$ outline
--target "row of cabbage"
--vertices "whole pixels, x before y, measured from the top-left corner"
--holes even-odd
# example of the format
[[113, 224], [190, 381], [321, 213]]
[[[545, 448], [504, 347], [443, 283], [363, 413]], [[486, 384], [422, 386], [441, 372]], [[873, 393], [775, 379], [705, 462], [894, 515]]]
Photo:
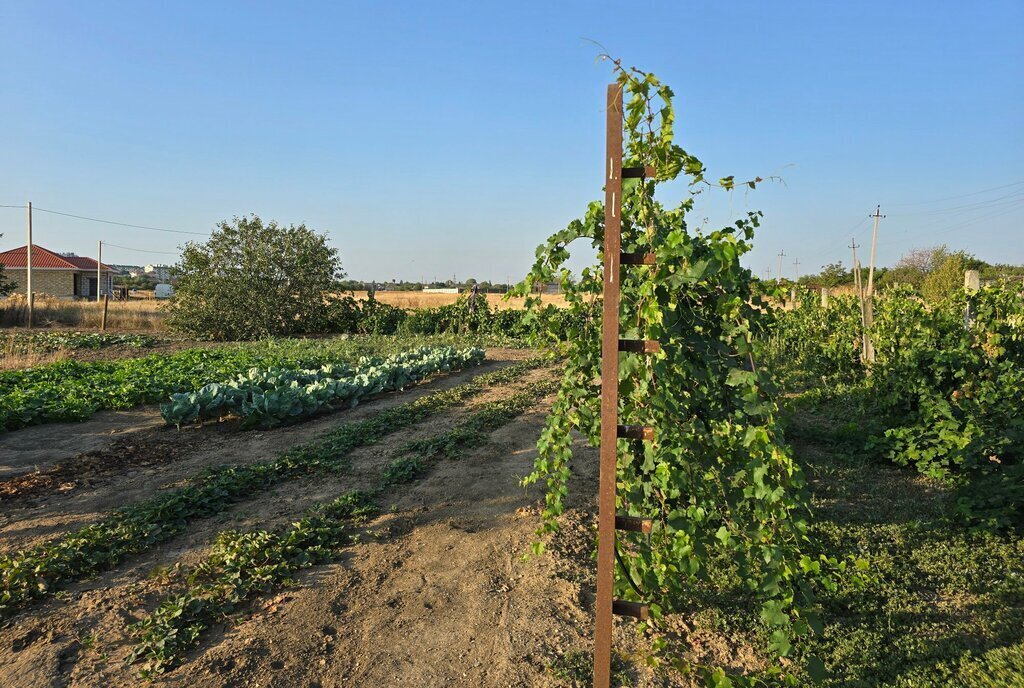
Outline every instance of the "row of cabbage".
[[322, 366], [316, 369], [253, 369], [229, 382], [207, 384], [195, 392], [173, 394], [169, 402], [161, 405], [162, 416], [168, 424], [180, 425], [229, 416], [241, 417], [243, 428], [270, 428], [301, 418], [344, 407], [353, 407], [366, 396], [383, 392], [400, 390], [431, 375], [479, 364], [484, 360], [484, 352], [481, 348], [420, 347], [387, 358], [361, 357], [354, 366], [342, 363]]

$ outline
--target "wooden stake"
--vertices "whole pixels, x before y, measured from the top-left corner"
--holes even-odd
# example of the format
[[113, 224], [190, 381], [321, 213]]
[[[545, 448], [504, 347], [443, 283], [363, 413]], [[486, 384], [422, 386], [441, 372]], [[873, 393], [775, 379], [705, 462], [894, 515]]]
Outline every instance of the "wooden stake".
[[97, 302], [99, 302], [101, 298], [101, 294], [102, 290], [101, 285], [101, 276], [102, 254], [102, 243], [101, 239], [98, 243], [97, 272]]
[[107, 318], [109, 302], [109, 293], [105, 293], [103, 298], [103, 302], [101, 322], [101, 331], [105, 331], [107, 327]]

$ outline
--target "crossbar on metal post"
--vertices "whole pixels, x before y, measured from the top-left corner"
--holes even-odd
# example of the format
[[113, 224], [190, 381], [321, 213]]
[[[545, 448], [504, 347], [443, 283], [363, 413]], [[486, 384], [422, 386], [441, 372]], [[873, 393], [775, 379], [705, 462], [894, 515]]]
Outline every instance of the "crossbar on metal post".
[[621, 216], [623, 137], [623, 97], [621, 84], [611, 84], [607, 91], [604, 265], [602, 339], [600, 470], [597, 581], [597, 596], [595, 610], [595, 637], [593, 683], [594, 688], [609, 688], [611, 675], [611, 648], [613, 621], [614, 566], [616, 501], [619, 328], [619, 279], [621, 240]]

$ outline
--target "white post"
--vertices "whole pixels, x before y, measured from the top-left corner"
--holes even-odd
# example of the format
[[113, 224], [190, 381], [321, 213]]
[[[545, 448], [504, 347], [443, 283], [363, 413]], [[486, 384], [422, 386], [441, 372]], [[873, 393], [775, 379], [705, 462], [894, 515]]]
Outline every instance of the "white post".
[[976, 291], [980, 289], [980, 272], [977, 270], [967, 270], [965, 273], [964, 289], [971, 291]]

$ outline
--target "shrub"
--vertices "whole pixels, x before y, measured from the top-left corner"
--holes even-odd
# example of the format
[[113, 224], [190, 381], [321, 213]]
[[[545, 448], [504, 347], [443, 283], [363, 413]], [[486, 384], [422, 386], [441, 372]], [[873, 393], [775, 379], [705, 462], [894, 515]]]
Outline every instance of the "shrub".
[[328, 246], [327, 237], [301, 225], [284, 227], [272, 221], [266, 224], [256, 214], [221, 223], [206, 243], [188, 242], [176, 268], [179, 274], [175, 296], [168, 305], [168, 327], [195, 338], [219, 340], [239, 340], [327, 331], [330, 320], [330, 295], [337, 290], [338, 280], [344, 276], [337, 250]]

